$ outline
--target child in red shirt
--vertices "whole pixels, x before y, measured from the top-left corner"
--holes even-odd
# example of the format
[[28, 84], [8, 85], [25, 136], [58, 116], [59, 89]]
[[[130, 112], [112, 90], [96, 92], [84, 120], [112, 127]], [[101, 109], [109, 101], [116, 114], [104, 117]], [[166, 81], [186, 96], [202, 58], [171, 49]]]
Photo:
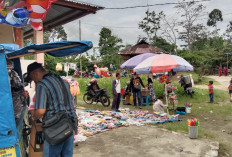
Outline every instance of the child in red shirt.
[[230, 98], [231, 103], [232, 101], [232, 81], [231, 79], [230, 84], [228, 87]]
[[209, 81], [208, 88], [209, 86], [209, 91], [210, 103], [214, 103], [214, 92], [213, 81]]

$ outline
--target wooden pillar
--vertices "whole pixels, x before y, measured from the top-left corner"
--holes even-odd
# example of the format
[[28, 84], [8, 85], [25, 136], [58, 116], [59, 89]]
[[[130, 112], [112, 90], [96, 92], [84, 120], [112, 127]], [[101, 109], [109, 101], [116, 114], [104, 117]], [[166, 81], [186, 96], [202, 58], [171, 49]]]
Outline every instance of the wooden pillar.
[[23, 33], [21, 28], [19, 28], [13, 27], [14, 32], [14, 36], [15, 44], [19, 45], [21, 49], [23, 46]]
[[[19, 45], [20, 48], [24, 47], [23, 46], [23, 33], [22, 28], [19, 28], [13, 27], [14, 37], [15, 44]], [[20, 57], [20, 59], [24, 59], [24, 57]]]
[[[44, 40], [43, 42], [43, 31], [35, 31], [34, 29], [34, 35], [33, 33], [34, 37], [34, 43], [37, 44], [43, 44]], [[44, 66], [44, 53], [39, 53], [41, 54], [36, 54], [35, 56], [35, 60], [39, 63], [42, 63]]]

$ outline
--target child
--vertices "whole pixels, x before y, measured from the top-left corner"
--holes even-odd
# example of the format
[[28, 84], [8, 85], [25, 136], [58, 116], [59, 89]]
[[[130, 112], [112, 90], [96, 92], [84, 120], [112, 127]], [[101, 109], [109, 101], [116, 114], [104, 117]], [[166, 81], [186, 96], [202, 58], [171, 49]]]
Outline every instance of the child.
[[153, 86], [153, 84], [151, 82], [149, 85], [149, 88], [148, 88], [150, 92], [150, 96], [151, 102], [154, 102], [156, 98], [155, 93]]
[[231, 79], [230, 84], [228, 87], [230, 98], [230, 102], [232, 102], [232, 81]]
[[155, 103], [154, 101], [153, 108], [154, 112], [160, 112], [161, 114], [164, 113], [164, 108], [162, 107], [168, 107], [168, 105], [164, 105], [163, 102], [163, 98], [161, 95]]
[[208, 88], [209, 86], [209, 91], [210, 103], [214, 103], [214, 92], [213, 81], [209, 81]]

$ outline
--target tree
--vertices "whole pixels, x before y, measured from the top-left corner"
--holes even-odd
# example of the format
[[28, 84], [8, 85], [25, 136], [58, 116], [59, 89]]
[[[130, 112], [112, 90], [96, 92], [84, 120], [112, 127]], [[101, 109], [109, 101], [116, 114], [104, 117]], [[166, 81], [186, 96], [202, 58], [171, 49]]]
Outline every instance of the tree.
[[174, 50], [177, 54], [177, 35], [178, 31], [177, 26], [178, 26], [177, 19], [172, 19], [172, 21], [168, 21], [164, 13], [162, 17], [161, 15], [161, 17], [163, 24], [162, 29], [161, 27], [162, 32], [161, 34], [164, 38], [165, 36], [165, 39], [173, 45], [174, 45]]
[[99, 47], [100, 55], [103, 56], [109, 55], [116, 54], [122, 46], [122, 45], [119, 44], [122, 43], [122, 39], [119, 38], [113, 35], [112, 36], [112, 31], [108, 28], [103, 27], [100, 32], [99, 34], [100, 36], [99, 41], [99, 45], [98, 43]]
[[208, 22], [207, 20], [207, 25], [210, 26], [216, 27], [218, 21], [223, 21], [222, 13], [221, 10], [217, 9], [215, 9], [210, 12]]
[[175, 50], [176, 46], [177, 45], [171, 44], [161, 37], [158, 37], [156, 40], [156, 42], [152, 44], [155, 46], [168, 52], [173, 52]]
[[143, 30], [147, 35], [147, 40], [148, 38], [149, 43], [154, 42], [156, 42], [157, 37], [157, 33], [160, 28], [160, 25], [161, 17], [163, 14], [162, 10], [160, 13], [156, 14], [155, 11], [149, 12], [149, 10], [148, 10], [144, 13], [146, 13], [146, 17], [140, 22], [139, 23], [139, 28]]
[[195, 40], [195, 36], [196, 37], [194, 33], [201, 29], [202, 25], [196, 24], [195, 23], [202, 14], [204, 10], [205, 7], [201, 4], [198, 4], [198, 5], [193, 1], [186, 2], [185, 0], [182, 0], [184, 1], [178, 3], [178, 4], [174, 7], [178, 9], [178, 14], [181, 14], [182, 19], [183, 18], [179, 24], [183, 29], [183, 31], [179, 32], [179, 38], [187, 43], [187, 45], [186, 45], [190, 53], [192, 50], [192, 44]]
[[232, 20], [231, 22], [230, 20], [229, 25], [227, 25], [227, 28], [224, 34], [225, 37], [228, 42], [228, 44], [232, 44]]
[[64, 26], [59, 26], [55, 28], [50, 31], [48, 31], [44, 32], [44, 43], [49, 43], [47, 42], [55, 41], [55, 39], [60, 40], [67, 40], [67, 35], [63, 27]]

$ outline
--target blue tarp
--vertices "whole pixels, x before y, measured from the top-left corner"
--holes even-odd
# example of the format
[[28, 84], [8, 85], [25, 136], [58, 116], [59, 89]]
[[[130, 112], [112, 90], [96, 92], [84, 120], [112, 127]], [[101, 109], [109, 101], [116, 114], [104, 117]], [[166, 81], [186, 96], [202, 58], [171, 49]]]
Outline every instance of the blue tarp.
[[[42, 44], [35, 44], [19, 49], [19, 46], [15, 44], [1, 44], [0, 47], [0, 75], [1, 79], [0, 84], [0, 119], [0, 148], [4, 148], [9, 147], [16, 146], [18, 139], [18, 138], [15, 121], [13, 110], [13, 105], [11, 91], [9, 81], [7, 68], [6, 61], [6, 57], [16, 57], [20, 55], [24, 55], [28, 54], [30, 50], [40, 51], [44, 50], [44, 51], [48, 50], [50, 51], [46, 53], [55, 57], [61, 57], [80, 54], [92, 48], [92, 42], [90, 41], [61, 41], [57, 42]], [[62, 47], [73, 46], [71, 45], [75, 45], [77, 46], [52, 51], [48, 49], [52, 49]], [[18, 69], [20, 74], [21, 70], [22, 69]], [[20, 59], [16, 58], [17, 61]], [[20, 64], [20, 62], [17, 62], [18, 63]]]
[[[0, 92], [0, 134], [0, 148], [10, 147], [15, 146], [15, 145], [17, 141], [17, 133], [16, 128], [14, 115], [13, 110], [13, 104], [12, 100], [11, 91], [9, 83], [7, 67], [6, 62], [5, 55], [4, 53], [0, 53], [0, 78], [1, 76], [0, 87], [1, 91]], [[12, 134], [8, 135], [8, 134], [12, 132]]]
[[[73, 55], [77, 55], [87, 51], [87, 50], [91, 49], [93, 45], [91, 41], [57, 41], [59, 42], [55, 42], [43, 44], [36, 44], [30, 45], [18, 50], [14, 51], [5, 51], [7, 57], [12, 57], [26, 54], [31, 53], [28, 51], [33, 50], [40, 51], [52, 49], [56, 48], [69, 46], [78, 44], [80, 45], [68, 48], [56, 50], [54, 50], [46, 53], [48, 54], [55, 57], [61, 57]], [[1, 46], [0, 44], [0, 48], [3, 48], [8, 50], [12, 50], [12, 48], [10, 48], [10, 44], [2, 44]]]

